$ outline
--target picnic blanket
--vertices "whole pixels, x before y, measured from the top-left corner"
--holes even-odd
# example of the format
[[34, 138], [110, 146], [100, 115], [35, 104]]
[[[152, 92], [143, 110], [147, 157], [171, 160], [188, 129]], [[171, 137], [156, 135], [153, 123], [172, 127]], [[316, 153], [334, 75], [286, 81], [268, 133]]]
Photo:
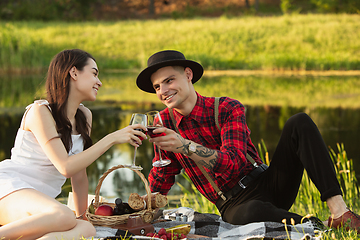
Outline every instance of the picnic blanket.
[[[190, 234], [194, 234], [203, 236], [205, 237], [195, 238], [198, 240], [230, 240], [261, 239], [297, 239], [316, 240], [321, 239], [321, 234], [318, 236], [315, 235], [316, 226], [310, 221], [300, 224], [294, 225], [286, 225], [282, 223], [272, 222], [260, 222], [243, 225], [234, 225], [224, 222], [219, 215], [194, 212], [193, 214], [192, 221], [186, 223], [191, 225], [191, 229]], [[117, 229], [113, 229], [105, 227], [96, 227], [97, 234], [93, 239], [101, 239], [110, 236], [115, 236]], [[177, 221], [168, 221], [164, 222], [153, 223], [156, 233], [162, 228], [166, 228], [182, 224], [185, 222]], [[189, 236], [188, 239], [192, 239]]]

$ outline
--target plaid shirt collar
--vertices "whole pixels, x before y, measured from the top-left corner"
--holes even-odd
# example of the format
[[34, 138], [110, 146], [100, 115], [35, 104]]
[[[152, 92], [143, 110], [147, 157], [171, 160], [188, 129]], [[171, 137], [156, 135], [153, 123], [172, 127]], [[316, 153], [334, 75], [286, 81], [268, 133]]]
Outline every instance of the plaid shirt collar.
[[206, 115], [206, 112], [204, 110], [209, 108], [210, 104], [206, 104], [204, 97], [200, 95], [200, 94], [196, 92], [197, 97], [197, 101], [192, 111], [186, 116], [184, 116], [176, 111], [173, 111], [175, 120], [178, 128], [180, 124], [182, 119], [185, 119], [194, 120], [199, 123], [200, 126], [203, 123], [205, 123], [206, 119], [204, 116]]

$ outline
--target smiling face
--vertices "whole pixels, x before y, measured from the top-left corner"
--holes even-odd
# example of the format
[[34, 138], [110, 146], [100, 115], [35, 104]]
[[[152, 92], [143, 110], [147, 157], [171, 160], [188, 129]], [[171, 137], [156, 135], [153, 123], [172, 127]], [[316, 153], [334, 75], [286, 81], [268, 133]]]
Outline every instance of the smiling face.
[[75, 81], [74, 82], [74, 86], [77, 91], [82, 97], [83, 99], [80, 101], [92, 101], [96, 100], [97, 93], [102, 84], [98, 77], [99, 73], [96, 62], [93, 59], [89, 58], [86, 65], [84, 66], [83, 70], [80, 71], [74, 67], [70, 70], [70, 73], [72, 77]]
[[169, 108], [175, 109], [182, 114], [186, 115], [190, 113], [196, 102], [196, 94], [191, 81], [193, 76], [193, 73], [191, 69], [178, 66], [168, 66], [159, 69], [151, 75], [151, 79], [152, 83], [157, 95], [161, 102]]

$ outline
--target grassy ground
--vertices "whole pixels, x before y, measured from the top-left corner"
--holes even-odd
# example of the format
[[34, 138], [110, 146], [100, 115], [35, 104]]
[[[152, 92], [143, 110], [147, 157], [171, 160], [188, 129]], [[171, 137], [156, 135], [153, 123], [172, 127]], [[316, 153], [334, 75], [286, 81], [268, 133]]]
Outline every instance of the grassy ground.
[[55, 22], [0, 22], [0, 69], [4, 71], [31, 70], [46, 68], [51, 58], [59, 51], [69, 48], [79, 48], [89, 51], [97, 58], [100, 69], [140, 69], [145, 67], [147, 58], [156, 51], [166, 49], [176, 49], [182, 51], [189, 58], [200, 62], [207, 70], [236, 69], [287, 70], [360, 70], [360, 19], [359, 15], [336, 14], [324, 15], [290, 15], [266, 17], [203, 18], [187, 20], [152, 20], [148, 21], [134, 20], [111, 22], [87, 22], [77, 23]]

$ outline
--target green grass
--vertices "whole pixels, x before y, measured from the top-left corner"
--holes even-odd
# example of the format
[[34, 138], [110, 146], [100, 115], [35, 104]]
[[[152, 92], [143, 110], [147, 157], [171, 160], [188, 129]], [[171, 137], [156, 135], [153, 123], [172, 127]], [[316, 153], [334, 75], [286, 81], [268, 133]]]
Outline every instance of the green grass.
[[[329, 149], [330, 154], [335, 166], [337, 177], [343, 191], [343, 197], [348, 207], [358, 214], [360, 211], [359, 192], [359, 188], [353, 168], [353, 164], [352, 160], [347, 158], [346, 152], [342, 144], [338, 144], [337, 153], [333, 149]], [[308, 216], [312, 215], [317, 217], [324, 221], [331, 215], [325, 203], [321, 202], [319, 193], [314, 184], [310, 180], [306, 172], [304, 174], [297, 198], [293, 206], [289, 211], [297, 213], [304, 216]], [[206, 213], [212, 213], [219, 214], [219, 212], [215, 205], [210, 202], [203, 196], [199, 192], [186, 174], [183, 174], [188, 181], [192, 189], [188, 190], [180, 184], [178, 183], [182, 190], [184, 195], [180, 200], [183, 207], [189, 207], [199, 212]], [[348, 239], [346, 240], [358, 239], [356, 231], [347, 231], [343, 229], [335, 230], [335, 229], [329, 232], [323, 233], [323, 239]], [[258, 147], [260, 156], [264, 162], [268, 164], [270, 162], [264, 142], [262, 142]]]
[[182, 51], [189, 58], [200, 62], [207, 70], [221, 69], [297, 70], [360, 70], [360, 15], [343, 14], [335, 15], [308, 14], [310, 15], [290, 15], [267, 17], [250, 16], [229, 18], [202, 18], [187, 20], [132, 20], [112, 22], [85, 22], [77, 23], [55, 22], [0, 22], [0, 69], [4, 71], [17, 70], [30, 70], [46, 68], [54, 55], [61, 50], [69, 48], [79, 48], [89, 51], [97, 58], [100, 69], [139, 69], [144, 68], [148, 57], [156, 51], [166, 49], [176, 49]]
[[[360, 212], [360, 203], [358, 200], [359, 196], [359, 189], [357, 181], [353, 167], [353, 161], [347, 158], [347, 155], [342, 144], [337, 145], [338, 148], [336, 153], [333, 149], [330, 149], [330, 156], [332, 157], [337, 175], [338, 181], [340, 182], [343, 193], [343, 197], [348, 207], [356, 212]], [[298, 213], [304, 215], [308, 213], [317, 214], [318, 217], [324, 220], [330, 216], [326, 203], [321, 202], [320, 195], [317, 190], [314, 184], [310, 180], [308, 176], [305, 171], [302, 181], [301, 187], [296, 201], [291, 210]]]

